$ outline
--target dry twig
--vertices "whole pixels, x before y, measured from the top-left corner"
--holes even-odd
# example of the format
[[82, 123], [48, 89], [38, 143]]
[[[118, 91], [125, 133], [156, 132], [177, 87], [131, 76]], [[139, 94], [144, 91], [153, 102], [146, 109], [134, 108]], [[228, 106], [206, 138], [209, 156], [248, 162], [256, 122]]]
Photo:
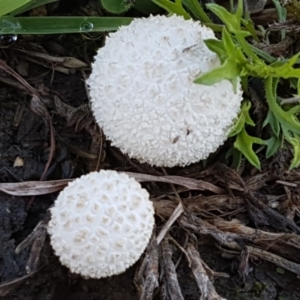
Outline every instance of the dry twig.
[[147, 249], [141, 265], [135, 275], [134, 282], [137, 288], [140, 300], [152, 300], [154, 293], [155, 289], [159, 286], [158, 280], [159, 274], [159, 258], [157, 240], [154, 233], [147, 248]]
[[170, 299], [177, 300], [184, 300], [178, 281], [175, 266], [172, 260], [172, 250], [169, 244], [167, 238], [163, 239], [160, 245], [160, 253], [161, 253], [160, 257], [161, 263], [163, 270], [163, 279], [165, 287], [165, 291]]
[[198, 286], [201, 292], [201, 295], [200, 300], [225, 300], [227, 299], [221, 297], [216, 291], [202, 263], [202, 260], [199, 253], [196, 249], [193, 244], [189, 243], [187, 247], [187, 252], [189, 259], [191, 262], [191, 268]]

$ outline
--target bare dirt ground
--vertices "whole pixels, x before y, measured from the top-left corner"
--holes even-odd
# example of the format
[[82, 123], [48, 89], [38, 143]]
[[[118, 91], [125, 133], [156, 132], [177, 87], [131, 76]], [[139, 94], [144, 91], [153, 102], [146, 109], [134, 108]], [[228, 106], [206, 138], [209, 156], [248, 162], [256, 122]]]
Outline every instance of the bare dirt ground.
[[[92, 170], [104, 168], [133, 172], [140, 178], [144, 174], [154, 176], [142, 184], [148, 190], [155, 205], [157, 217], [157, 236], [176, 208], [179, 196], [183, 203], [184, 213], [178, 218], [161, 244], [147, 251], [147, 256], [123, 274], [111, 278], [98, 280], [85, 279], [71, 273], [59, 263], [51, 248], [43, 226], [47, 219], [47, 211], [57, 197], [57, 191], [36, 197], [26, 196], [14, 196], [0, 191], [0, 297], [4, 300], [78, 300], [96, 300], [138, 299], [150, 273], [155, 275], [159, 285], [155, 290], [154, 299], [181, 299], [177, 293], [180, 289], [183, 299], [199, 299], [206, 287], [210, 292], [206, 299], [260, 299], [289, 300], [300, 299], [300, 238], [299, 215], [300, 203], [299, 194], [300, 170], [287, 171], [291, 156], [289, 150], [282, 150], [274, 159], [262, 161], [262, 170], [258, 171], [245, 165], [237, 172], [233, 170], [221, 151], [204, 166], [200, 163], [184, 168], [167, 169], [153, 168], [129, 159], [110, 145], [94, 122], [88, 104], [88, 99], [84, 79], [89, 75], [89, 64], [96, 50], [102, 43], [102, 36], [69, 35], [60, 36], [19, 37], [15, 43], [1, 44], [0, 59], [42, 95], [43, 105], [30, 94], [27, 87], [15, 76], [10, 76], [3, 66], [0, 71], [0, 183], [58, 180], [75, 178]], [[61, 63], [53, 63], [51, 57], [67, 57], [78, 59], [88, 65], [80, 67], [74, 59], [74, 68], [68, 68]], [[72, 9], [76, 10], [91, 1], [77, 1]], [[68, 7], [62, 4], [59, 13], [68, 12]], [[147, 263], [148, 269], [141, 269], [142, 260]], [[36, 57], [35, 52], [46, 54], [44, 58]], [[45, 167], [51, 156], [52, 160], [45, 173]], [[166, 182], [159, 182], [158, 177], [164, 178]], [[30, 189], [38, 189], [37, 184]], [[255, 87], [258, 96], [260, 89]], [[56, 147], [53, 152], [53, 140]], [[205, 273], [207, 278], [200, 277]]]

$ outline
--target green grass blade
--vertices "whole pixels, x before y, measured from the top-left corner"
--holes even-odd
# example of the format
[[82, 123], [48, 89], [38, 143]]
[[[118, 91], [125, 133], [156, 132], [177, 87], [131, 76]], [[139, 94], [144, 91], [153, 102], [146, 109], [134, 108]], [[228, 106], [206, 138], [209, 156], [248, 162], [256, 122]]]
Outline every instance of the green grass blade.
[[27, 6], [31, 4], [32, 0], [0, 0], [0, 17], [9, 14], [13, 11], [17, 9], [20, 9]]
[[54, 34], [77, 33], [100, 32], [117, 30], [120, 26], [129, 24], [134, 18], [120, 17], [0, 17], [0, 34]]

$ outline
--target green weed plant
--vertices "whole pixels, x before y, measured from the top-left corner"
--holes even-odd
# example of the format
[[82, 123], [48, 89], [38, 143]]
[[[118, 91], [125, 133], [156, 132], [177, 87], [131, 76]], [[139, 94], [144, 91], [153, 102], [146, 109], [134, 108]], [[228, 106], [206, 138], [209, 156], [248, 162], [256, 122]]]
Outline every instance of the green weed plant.
[[[255, 122], [251, 119], [250, 114], [251, 103], [245, 99], [243, 103], [240, 114], [228, 136], [235, 138], [234, 146], [235, 150], [239, 152], [254, 166], [260, 170], [260, 161], [257, 154], [254, 150], [254, 144], [264, 145], [266, 148], [266, 159], [275, 154], [279, 148], [283, 146], [285, 141], [293, 148], [293, 158], [290, 165], [290, 169], [298, 167], [300, 163], [300, 123], [298, 117], [300, 110], [300, 105], [296, 105], [292, 107], [286, 108], [278, 104], [277, 87], [280, 79], [296, 79], [299, 87], [300, 77], [300, 69], [294, 67], [295, 63], [299, 63], [299, 52], [289, 59], [281, 60], [277, 60], [262, 51], [257, 49], [246, 40], [250, 37], [257, 39], [253, 25], [249, 19], [243, 18], [243, 0], [239, 0], [237, 8], [235, 12], [230, 12], [223, 7], [212, 3], [206, 5], [207, 9], [217, 16], [223, 22], [222, 35], [220, 40], [209, 39], [205, 41], [208, 48], [217, 54], [221, 62], [221, 66], [203, 75], [195, 80], [195, 83], [209, 85], [216, 83], [224, 79], [230, 80], [236, 90], [239, 77], [246, 86], [249, 77], [256, 77], [263, 80], [266, 100], [268, 105], [269, 111], [263, 125], [271, 127], [271, 137], [267, 140], [263, 140], [259, 137], [255, 137], [248, 134], [247, 129], [248, 126], [255, 126]], [[193, 6], [197, 6], [200, 13], [196, 14], [197, 19], [209, 26], [212, 26], [209, 18], [196, 0], [175, 0], [175, 2], [167, 0], [152, 0], [157, 4], [162, 6], [170, 13], [175, 13], [181, 15], [185, 18], [190, 18], [191, 14], [188, 13], [185, 8], [189, 9]]]

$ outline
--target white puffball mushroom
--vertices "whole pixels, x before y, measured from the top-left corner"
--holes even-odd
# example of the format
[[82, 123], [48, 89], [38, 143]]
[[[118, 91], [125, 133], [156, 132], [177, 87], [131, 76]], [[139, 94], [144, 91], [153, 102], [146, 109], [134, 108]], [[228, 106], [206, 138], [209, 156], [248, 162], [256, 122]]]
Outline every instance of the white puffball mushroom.
[[79, 274], [86, 278], [100, 278], [115, 275], [123, 272], [137, 261], [144, 251], [150, 239], [154, 225], [154, 209], [148, 193], [135, 179], [123, 174], [108, 170], [102, 170], [98, 172], [93, 172], [76, 179], [70, 183], [59, 195], [54, 205], [51, 209], [51, 219], [48, 226], [48, 230], [52, 247], [63, 265], [69, 268], [71, 272]]
[[162, 16], [150, 16], [149, 18], [135, 19], [127, 26], [123, 26], [107, 38], [105, 46], [99, 49], [92, 66], [92, 72], [87, 82], [89, 86], [92, 109], [97, 122], [113, 145], [129, 156], [152, 165], [170, 167], [177, 166], [184, 166], [206, 158], [220, 146], [224, 143], [231, 128], [238, 115], [242, 98], [242, 92], [239, 84], [235, 94], [232, 84], [227, 80], [223, 80], [211, 86], [195, 84], [194, 80], [203, 74], [221, 65], [218, 56], [205, 45], [204, 40], [209, 39], [216, 39], [212, 30], [193, 20], [185, 20], [181, 17], [174, 15], [170, 17]]

